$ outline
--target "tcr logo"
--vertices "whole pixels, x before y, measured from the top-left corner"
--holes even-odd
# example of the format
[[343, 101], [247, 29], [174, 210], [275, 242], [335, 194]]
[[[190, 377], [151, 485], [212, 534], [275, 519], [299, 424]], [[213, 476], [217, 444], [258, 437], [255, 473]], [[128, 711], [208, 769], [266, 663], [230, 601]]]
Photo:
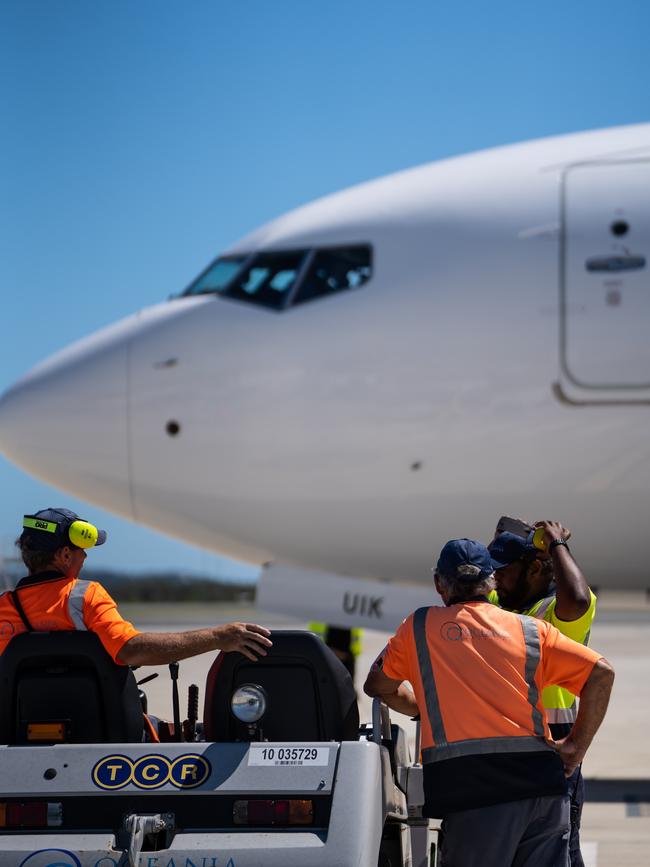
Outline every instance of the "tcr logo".
[[186, 754], [173, 759], [158, 754], [146, 755], [135, 760], [120, 754], [107, 756], [99, 760], [92, 770], [92, 779], [95, 785], [105, 790], [117, 790], [131, 784], [140, 789], [156, 789], [168, 783], [180, 789], [194, 788], [203, 784], [208, 778], [211, 772], [211, 765], [203, 756], [195, 754]]

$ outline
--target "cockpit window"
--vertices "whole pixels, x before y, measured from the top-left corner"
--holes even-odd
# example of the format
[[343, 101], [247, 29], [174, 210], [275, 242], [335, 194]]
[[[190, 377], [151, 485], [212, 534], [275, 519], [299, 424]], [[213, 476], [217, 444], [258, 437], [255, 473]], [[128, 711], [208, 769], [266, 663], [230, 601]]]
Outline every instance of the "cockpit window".
[[297, 252], [260, 253], [223, 293], [226, 296], [277, 309], [284, 308], [306, 255], [306, 250]]
[[225, 257], [217, 259], [184, 293], [186, 295], [194, 295], [207, 293], [220, 292], [229, 284], [239, 271], [246, 260], [245, 256], [238, 257]]
[[371, 269], [370, 248], [365, 245], [352, 247], [327, 249], [316, 251], [310, 268], [292, 300], [292, 305], [300, 304], [322, 296], [358, 287], [370, 279]]
[[346, 290], [358, 288], [370, 280], [372, 272], [372, 248], [368, 245], [348, 246], [288, 251], [273, 251], [222, 257], [209, 266], [183, 294], [190, 295], [218, 293], [225, 297], [280, 311], [319, 298]]

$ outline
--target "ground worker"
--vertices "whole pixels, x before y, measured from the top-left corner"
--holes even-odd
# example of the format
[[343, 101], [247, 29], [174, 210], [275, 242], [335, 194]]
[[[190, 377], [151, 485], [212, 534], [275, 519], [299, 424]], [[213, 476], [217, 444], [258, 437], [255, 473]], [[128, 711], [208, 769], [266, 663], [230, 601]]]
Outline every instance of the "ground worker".
[[24, 517], [22, 533], [17, 543], [29, 574], [19, 581], [15, 590], [0, 594], [0, 655], [14, 635], [25, 631], [90, 630], [97, 634], [107, 652], [116, 663], [126, 665], [152, 665], [165, 664], [213, 650], [238, 651], [252, 660], [267, 653], [265, 648], [271, 645], [269, 630], [256, 624], [236, 623], [177, 633], [140, 632], [120, 615], [113, 600], [100, 583], [79, 579], [86, 556], [86, 550], [106, 542], [106, 532], [83, 520], [71, 510], [53, 507]]
[[319, 622], [311, 622], [308, 627], [309, 630], [319, 636], [344, 664], [351, 676], [354, 683], [356, 670], [356, 661], [361, 652], [362, 629], [358, 628], [337, 627], [332, 625]]
[[[495, 572], [496, 590], [490, 594], [490, 600], [509, 610], [543, 619], [550, 623], [566, 636], [582, 644], [587, 644], [596, 609], [596, 597], [590, 589], [583, 573], [570, 552], [567, 542], [572, 533], [557, 521], [541, 521], [531, 525], [517, 519], [501, 518], [493, 541], [488, 547], [493, 557], [506, 565]], [[576, 717], [577, 705], [575, 695], [554, 684], [543, 690], [542, 699], [546, 711], [552, 737], [558, 741], [567, 736]], [[580, 848], [580, 826], [584, 797], [584, 783], [580, 766], [568, 781], [571, 806], [571, 835], [569, 847], [571, 867], [585, 867]], [[505, 519], [515, 532], [501, 532]], [[536, 538], [537, 546], [532, 542], [536, 530], [542, 531]]]
[[[566, 779], [580, 763], [605, 715], [614, 677], [613, 669], [599, 654], [567, 638], [547, 622], [500, 609], [487, 600], [494, 586], [493, 571], [504, 566], [479, 542], [465, 539], [449, 541], [442, 550], [435, 571], [435, 586], [445, 605], [418, 609], [405, 620], [374, 663], [364, 686], [367, 695], [380, 697], [390, 708], [420, 718], [426, 816], [443, 818], [440, 867], [500, 867], [516, 864], [520, 867], [557, 867], [568, 864], [569, 808]], [[582, 697], [577, 718], [569, 737], [558, 743], [552, 741], [541, 700], [542, 689], [555, 683]]]

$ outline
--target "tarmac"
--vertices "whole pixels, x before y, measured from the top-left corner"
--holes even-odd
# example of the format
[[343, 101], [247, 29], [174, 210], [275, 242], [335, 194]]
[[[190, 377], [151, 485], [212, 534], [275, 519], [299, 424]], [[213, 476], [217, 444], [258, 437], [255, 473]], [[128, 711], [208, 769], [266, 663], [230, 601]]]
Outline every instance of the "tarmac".
[[[650, 743], [647, 732], [650, 715], [650, 602], [644, 593], [610, 593], [601, 593], [590, 644], [607, 658], [616, 671], [616, 682], [606, 718], [593, 743], [583, 765], [583, 773], [587, 782], [587, 797], [582, 820], [582, 851], [586, 867], [639, 867], [650, 864]], [[258, 611], [251, 605], [183, 604], [122, 605], [119, 610], [138, 627], [146, 631], [177, 631], [219, 624], [235, 620], [261, 623], [273, 629], [306, 628], [306, 624]], [[143, 667], [136, 672], [139, 680], [156, 671], [161, 675], [145, 686], [151, 713], [171, 720], [171, 684], [166, 667]], [[371, 719], [371, 702], [361, 690], [368, 668], [389, 637], [385, 634], [367, 631], [364, 636], [363, 649], [357, 665], [357, 690], [362, 723]], [[211, 653], [181, 662], [179, 681], [182, 716], [186, 709], [187, 688], [192, 683], [199, 685], [201, 692], [200, 707], [202, 711], [203, 690], [208, 670], [214, 658]], [[413, 737], [414, 725], [406, 718], [394, 713], [394, 717]]]

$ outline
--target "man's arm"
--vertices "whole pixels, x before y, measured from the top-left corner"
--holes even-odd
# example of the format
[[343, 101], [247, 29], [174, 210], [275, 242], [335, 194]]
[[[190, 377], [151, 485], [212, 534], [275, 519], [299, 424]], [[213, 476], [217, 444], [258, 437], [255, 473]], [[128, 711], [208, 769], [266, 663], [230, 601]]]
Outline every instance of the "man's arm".
[[372, 698], [379, 697], [389, 708], [412, 717], [419, 715], [419, 709], [413, 693], [402, 680], [395, 680], [388, 677], [379, 669], [371, 669], [364, 685], [364, 692]]
[[571, 536], [570, 531], [558, 522], [552, 521], [539, 521], [534, 526], [543, 528], [545, 544], [553, 563], [553, 569], [556, 586], [556, 598], [555, 613], [558, 619], [565, 621], [572, 621], [577, 620], [585, 614], [591, 603], [591, 594], [585, 577], [566, 545], [556, 545], [551, 550], [550, 545], [552, 541], [562, 538], [566, 540]]
[[557, 743], [557, 749], [564, 764], [565, 776], [569, 777], [582, 761], [593, 739], [605, 716], [615, 676], [612, 668], [605, 658], [600, 658], [594, 666], [581, 692], [577, 718], [569, 735]]
[[222, 626], [176, 633], [163, 633], [145, 632], [137, 634], [125, 643], [117, 655], [118, 662], [127, 665], [158, 665], [180, 660], [213, 650], [238, 651], [252, 660], [256, 660], [258, 655], [266, 655], [266, 647], [270, 647], [273, 643], [269, 640], [270, 630], [258, 625], [249, 623], [231, 623]]

